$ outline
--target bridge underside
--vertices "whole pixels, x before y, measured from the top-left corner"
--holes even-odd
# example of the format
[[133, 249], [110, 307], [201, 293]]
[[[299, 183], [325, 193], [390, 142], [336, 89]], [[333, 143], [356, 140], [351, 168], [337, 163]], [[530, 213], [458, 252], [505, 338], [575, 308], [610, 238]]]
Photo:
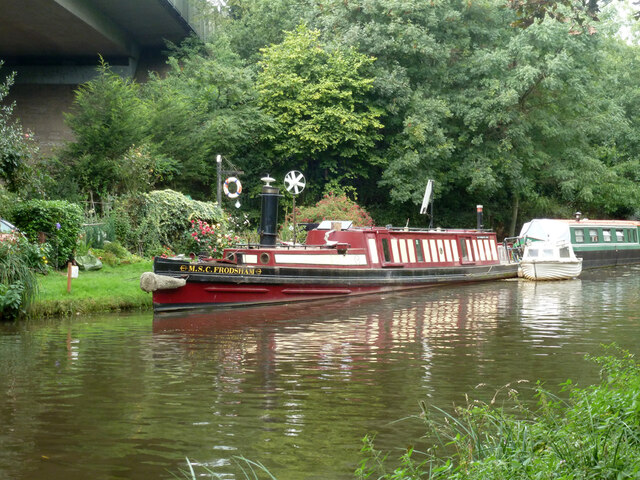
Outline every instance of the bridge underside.
[[167, 41], [178, 43], [189, 35], [203, 33], [187, 0], [0, 0], [0, 59], [5, 62], [0, 72], [0, 79], [10, 72], [16, 72], [15, 83], [11, 90], [11, 100], [16, 102], [15, 114], [26, 128], [34, 132], [43, 147], [52, 146], [70, 138], [70, 133], [63, 123], [62, 112], [68, 110], [73, 98], [75, 86], [94, 78], [100, 55], [110, 64], [113, 70], [123, 76], [143, 80], [149, 70], [162, 71], [166, 59], [163, 54]]

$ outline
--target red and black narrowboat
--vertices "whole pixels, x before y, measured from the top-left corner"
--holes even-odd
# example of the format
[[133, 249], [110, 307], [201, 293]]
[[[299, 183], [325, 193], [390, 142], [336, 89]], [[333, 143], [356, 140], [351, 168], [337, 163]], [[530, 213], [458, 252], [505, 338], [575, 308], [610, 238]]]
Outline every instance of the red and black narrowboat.
[[285, 303], [372, 294], [447, 284], [493, 280], [516, 277], [518, 265], [507, 260], [494, 232], [478, 229], [418, 229], [383, 227], [355, 227], [344, 221], [325, 221], [309, 231], [304, 244], [283, 244], [276, 241], [278, 189], [267, 184], [262, 189], [262, 214], [260, 232], [260, 244], [239, 246], [225, 249], [222, 260], [192, 260], [175, 258], [154, 258], [154, 272], [142, 275], [141, 286], [146, 291], [152, 291], [154, 310], [158, 312], [201, 308], [242, 306]]

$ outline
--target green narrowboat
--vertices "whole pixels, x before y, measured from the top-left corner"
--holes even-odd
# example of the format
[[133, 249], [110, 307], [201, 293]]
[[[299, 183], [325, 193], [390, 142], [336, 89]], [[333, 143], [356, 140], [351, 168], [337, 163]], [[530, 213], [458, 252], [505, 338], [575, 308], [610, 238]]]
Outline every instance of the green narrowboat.
[[640, 263], [640, 222], [629, 220], [592, 220], [583, 218], [577, 213], [575, 219], [535, 219], [523, 225], [519, 237], [525, 239], [550, 241], [562, 240], [570, 242], [577, 257], [583, 258], [583, 268], [590, 268]]

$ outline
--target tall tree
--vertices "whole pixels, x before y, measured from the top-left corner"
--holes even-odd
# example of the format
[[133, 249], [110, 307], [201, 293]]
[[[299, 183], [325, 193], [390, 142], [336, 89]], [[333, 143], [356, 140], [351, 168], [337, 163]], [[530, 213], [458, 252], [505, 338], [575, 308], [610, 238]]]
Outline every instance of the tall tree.
[[145, 100], [149, 106], [148, 132], [156, 152], [176, 162], [180, 171], [171, 183], [172, 187], [197, 196], [209, 198], [215, 185], [216, 156], [220, 154], [232, 159], [237, 159], [237, 164], [242, 168], [244, 155], [258, 140], [268, 118], [259, 110], [252, 71], [245, 67], [239, 57], [231, 51], [227, 40], [221, 35], [215, 42], [204, 45], [192, 43], [175, 50], [169, 60], [170, 71], [164, 76], [154, 75], [145, 88]]
[[296, 31], [286, 33], [283, 42], [264, 49], [257, 81], [262, 109], [274, 119], [273, 126], [265, 134], [278, 159], [275, 163], [287, 168], [294, 167], [305, 170], [317, 179], [332, 180], [338, 182], [346, 178], [368, 177], [376, 159], [372, 151], [376, 141], [380, 138], [380, 110], [373, 106], [367, 96], [372, 87], [373, 79], [367, 73], [374, 59], [359, 53], [352, 48], [328, 48], [319, 41], [320, 32], [301, 26]]
[[113, 71], [106, 62], [101, 61], [97, 75], [93, 80], [81, 85], [76, 91], [72, 111], [64, 116], [76, 139], [67, 145], [63, 154], [68, 174], [72, 173], [78, 180], [80, 188], [85, 192], [92, 192], [102, 195], [115, 192], [122, 179], [123, 172], [120, 168], [122, 159], [131, 147], [144, 142], [145, 113], [144, 106], [139, 97], [139, 86], [132, 80], [123, 78]]
[[621, 119], [611, 117], [607, 119], [610, 123], [593, 137], [598, 159], [607, 167], [607, 174], [601, 177], [593, 185], [593, 199], [585, 210], [591, 214], [603, 214], [615, 218], [640, 217], [640, 86], [637, 79], [640, 78], [640, 48], [612, 36], [606, 41], [606, 52], [601, 65], [602, 74], [599, 83], [601, 91], [598, 95], [613, 99], [619, 109]]
[[[232, 50], [251, 65], [256, 65], [261, 56], [260, 50], [272, 44], [277, 44], [281, 43], [287, 31], [293, 31], [299, 25], [305, 22], [313, 10], [304, 0], [225, 0], [225, 9], [216, 9], [213, 15], [209, 15], [228, 37]], [[199, 0], [206, 3], [209, 0]]]
[[458, 223], [462, 204], [488, 203], [500, 222], [514, 229], [519, 205], [526, 205], [527, 213], [565, 214], [593, 201], [595, 184], [611, 172], [594, 151], [594, 135], [624, 121], [616, 104], [600, 87], [606, 32], [602, 24], [597, 34], [587, 28], [577, 32], [574, 25], [547, 18], [533, 22], [527, 29], [512, 28], [515, 14], [494, 1], [466, 2], [451, 0], [429, 3], [406, 0], [385, 1], [375, 0], [342, 2], [329, 0], [323, 3], [324, 15], [318, 17], [318, 25], [337, 42], [347, 43], [376, 58], [374, 69], [377, 100], [385, 110], [385, 143], [380, 150], [388, 165], [381, 182], [394, 202], [419, 204], [427, 178], [436, 178], [441, 213]]

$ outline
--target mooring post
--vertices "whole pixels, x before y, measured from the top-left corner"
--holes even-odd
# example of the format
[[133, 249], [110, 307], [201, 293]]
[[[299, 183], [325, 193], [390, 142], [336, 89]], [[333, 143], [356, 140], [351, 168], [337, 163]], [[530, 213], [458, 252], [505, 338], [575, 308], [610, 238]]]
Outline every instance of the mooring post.
[[221, 155], [217, 155], [216, 159], [217, 167], [217, 203], [219, 208], [221, 208], [222, 183], [222, 157]]
[[67, 275], [67, 292], [70, 293], [71, 291], [72, 268], [72, 263], [70, 262], [68, 262]]

